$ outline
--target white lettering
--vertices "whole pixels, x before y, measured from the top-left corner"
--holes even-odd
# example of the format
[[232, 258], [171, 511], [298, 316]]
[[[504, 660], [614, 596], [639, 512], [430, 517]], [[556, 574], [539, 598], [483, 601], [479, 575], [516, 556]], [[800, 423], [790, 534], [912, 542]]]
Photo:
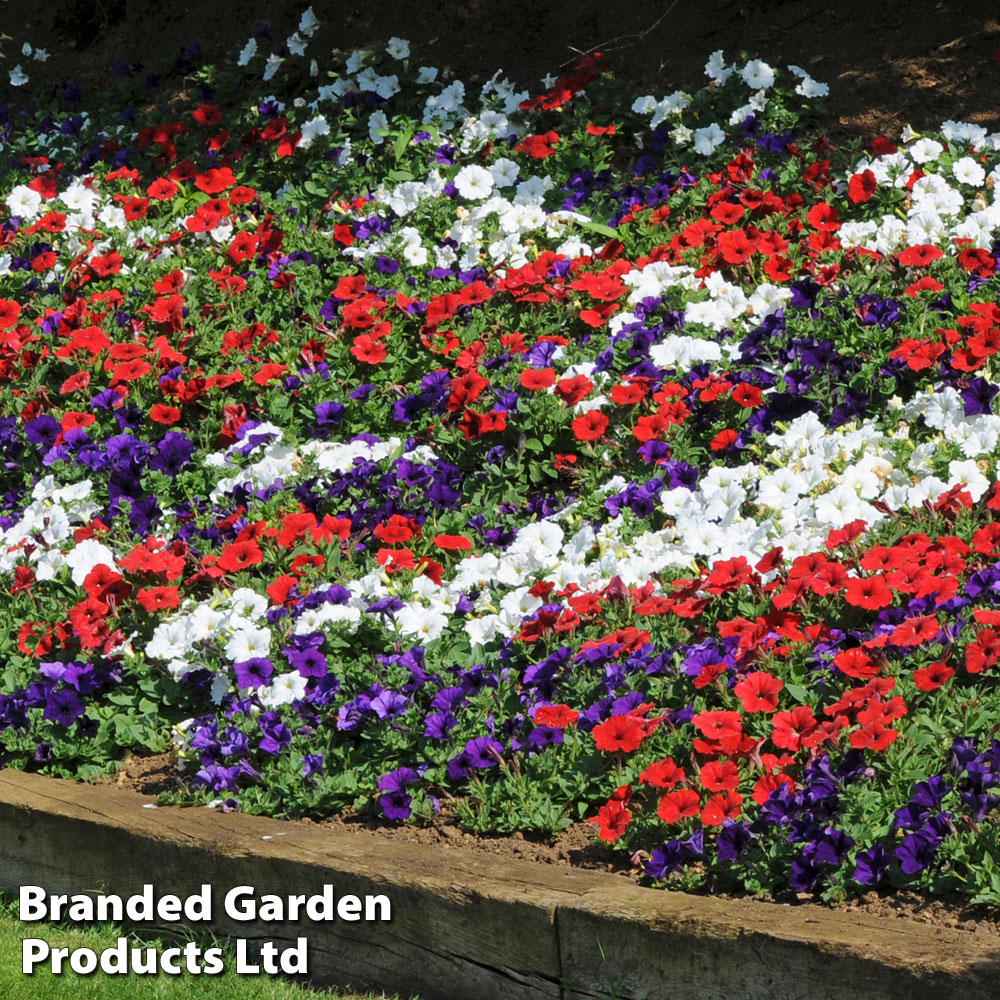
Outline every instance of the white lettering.
[[50, 950], [49, 944], [45, 940], [28, 938], [22, 941], [22, 974], [27, 975], [33, 974], [34, 966], [47, 958]]
[[239, 938], [236, 942], [236, 974], [249, 974], [254, 975], [259, 974], [260, 970], [259, 965], [249, 963], [247, 957], [247, 941]]
[[20, 887], [19, 896], [19, 920], [27, 922], [46, 919], [47, 914], [47, 907], [45, 903], [46, 894], [43, 887], [30, 885]]
[[241, 885], [233, 888], [228, 892], [224, 900], [224, 908], [227, 915], [234, 920], [246, 921], [255, 919], [256, 911], [253, 895], [253, 886]]
[[70, 953], [69, 960], [70, 968], [79, 975], [89, 975], [97, 968], [98, 962], [98, 957], [95, 951], [89, 948], [79, 948], [74, 950]]

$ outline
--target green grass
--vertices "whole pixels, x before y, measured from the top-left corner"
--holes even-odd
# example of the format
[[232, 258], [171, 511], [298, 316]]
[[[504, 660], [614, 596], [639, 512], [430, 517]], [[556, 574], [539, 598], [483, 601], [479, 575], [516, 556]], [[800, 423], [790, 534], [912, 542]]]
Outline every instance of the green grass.
[[204, 948], [223, 945], [225, 972], [218, 975], [131, 975], [111, 976], [98, 971], [88, 976], [79, 975], [68, 968], [59, 976], [49, 973], [47, 962], [40, 964], [31, 976], [21, 972], [22, 942], [25, 938], [41, 938], [52, 947], [89, 948], [97, 952], [114, 946], [118, 937], [126, 936], [130, 945], [154, 946], [159, 951], [172, 946], [183, 946], [184, 941], [169, 941], [135, 933], [112, 924], [85, 928], [58, 924], [25, 924], [17, 918], [17, 902], [0, 893], [0, 996], [7, 1000], [132, 1000], [137, 997], [176, 1000], [196, 997], [200, 1000], [321, 1000], [401, 1000], [383, 993], [351, 994], [334, 991], [309, 989], [279, 978], [236, 974], [234, 953], [226, 944], [203, 934], [190, 936]]

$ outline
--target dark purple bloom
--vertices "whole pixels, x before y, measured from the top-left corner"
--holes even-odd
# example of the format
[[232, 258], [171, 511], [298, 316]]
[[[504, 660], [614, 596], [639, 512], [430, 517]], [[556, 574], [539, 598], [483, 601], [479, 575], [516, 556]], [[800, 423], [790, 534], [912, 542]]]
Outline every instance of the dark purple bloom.
[[159, 442], [156, 455], [152, 458], [149, 464], [152, 469], [162, 472], [172, 477], [176, 476], [190, 460], [194, 450], [194, 445], [183, 433], [175, 432], [169, 432]]
[[39, 446], [46, 451], [54, 445], [62, 429], [61, 424], [55, 418], [48, 414], [44, 414], [27, 422], [25, 426], [25, 434], [29, 442]]
[[289, 745], [292, 739], [292, 732], [288, 725], [283, 722], [277, 720], [273, 713], [269, 712], [262, 716], [259, 722], [260, 727], [264, 735], [259, 744], [259, 749], [267, 753], [276, 754]]
[[564, 739], [564, 734], [562, 730], [555, 727], [540, 725], [534, 728], [529, 735], [528, 744], [532, 749], [541, 749], [550, 746], [561, 744]]
[[325, 757], [325, 753], [311, 753], [302, 756], [303, 772], [303, 776], [310, 776], [316, 774], [322, 775], [324, 767]]
[[234, 671], [236, 675], [238, 686], [243, 689], [249, 689], [266, 686], [269, 682], [274, 670], [273, 665], [269, 659], [261, 657], [256, 657], [245, 661], [241, 661], [234, 664]]
[[889, 856], [883, 845], [878, 844], [867, 850], [859, 852], [856, 856], [855, 863], [854, 880], [861, 884], [871, 886], [877, 885], [884, 879], [890, 860]]
[[736, 861], [753, 836], [744, 824], [726, 820], [717, 838], [717, 858], [722, 861]]
[[440, 740], [447, 739], [451, 729], [457, 724], [458, 720], [451, 712], [443, 711], [433, 713], [427, 716], [425, 722], [425, 727], [423, 735], [427, 738]]
[[83, 704], [77, 693], [71, 688], [62, 688], [47, 693], [43, 718], [54, 721], [67, 728], [85, 711]]
[[408, 699], [396, 691], [386, 690], [371, 700], [371, 707], [380, 719], [392, 718], [405, 714], [409, 705]]
[[923, 832], [916, 832], [908, 835], [892, 854], [900, 861], [902, 869], [907, 875], [913, 875], [923, 871], [925, 867], [933, 862], [941, 839], [931, 834]]

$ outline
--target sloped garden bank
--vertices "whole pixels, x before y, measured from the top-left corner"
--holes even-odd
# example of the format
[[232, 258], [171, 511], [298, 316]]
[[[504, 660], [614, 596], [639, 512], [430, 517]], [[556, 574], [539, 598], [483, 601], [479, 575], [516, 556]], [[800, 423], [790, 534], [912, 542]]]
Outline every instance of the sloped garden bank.
[[169, 104], [149, 103], [160, 81], [124, 61], [96, 106], [68, 82], [32, 95], [30, 69], [48, 53], [25, 41], [8, 85], [31, 99], [4, 105], [0, 290], [1, 573], [5, 590], [0, 741], [4, 765], [77, 779], [113, 774], [127, 754], [177, 752], [177, 776], [163, 799], [282, 817], [346, 817], [494, 835], [550, 838], [586, 824], [651, 884], [713, 895], [802, 896], [838, 903], [892, 890], [959, 895], [976, 905], [998, 903], [1000, 572], [997, 396], [1000, 134], [962, 120], [837, 148], [823, 134], [825, 85], [800, 66], [708, 53], [702, 82], [664, 94], [627, 92], [594, 56], [524, 92], [498, 73], [474, 89], [427, 64], [398, 36], [370, 49], [315, 56], [316, 14], [308, 8], [283, 44], [258, 31], [219, 66], [186, 49], [168, 72]]

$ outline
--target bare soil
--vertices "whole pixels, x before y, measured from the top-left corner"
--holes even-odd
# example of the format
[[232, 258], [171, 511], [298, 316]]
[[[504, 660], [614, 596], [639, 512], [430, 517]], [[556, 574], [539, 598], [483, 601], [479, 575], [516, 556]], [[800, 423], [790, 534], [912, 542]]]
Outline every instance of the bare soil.
[[[706, 57], [719, 48], [733, 61], [743, 52], [779, 66], [796, 63], [832, 88], [827, 103], [831, 138], [895, 136], [907, 122], [920, 131], [950, 119], [976, 122], [992, 130], [1000, 130], [1000, 9], [993, 0], [917, 0], [904, 4], [882, 0], [698, 0], [632, 0], [629, 4], [595, 0], [577, 0], [571, 5], [524, 0], [384, 0], [376, 5], [354, 0], [312, 0], [322, 27], [309, 46], [312, 52], [375, 46], [394, 35], [410, 39], [414, 60], [451, 69], [469, 84], [488, 79], [498, 68], [524, 87], [537, 88], [543, 75], [567, 70], [584, 53], [602, 51], [610, 67], [638, 93], [665, 94], [677, 88], [702, 86]], [[258, 25], [267, 22], [275, 46], [293, 31], [308, 0], [215, 0], [211, 3], [155, 3], [145, 0], [0, 0], [0, 28], [15, 40], [5, 45], [9, 60], [25, 40], [52, 51], [48, 63], [29, 62], [34, 87], [40, 81], [79, 80], [86, 85], [108, 80], [109, 70], [125, 58], [150, 70], [172, 62], [184, 47], [196, 41], [207, 60], [216, 61], [240, 49]]]

